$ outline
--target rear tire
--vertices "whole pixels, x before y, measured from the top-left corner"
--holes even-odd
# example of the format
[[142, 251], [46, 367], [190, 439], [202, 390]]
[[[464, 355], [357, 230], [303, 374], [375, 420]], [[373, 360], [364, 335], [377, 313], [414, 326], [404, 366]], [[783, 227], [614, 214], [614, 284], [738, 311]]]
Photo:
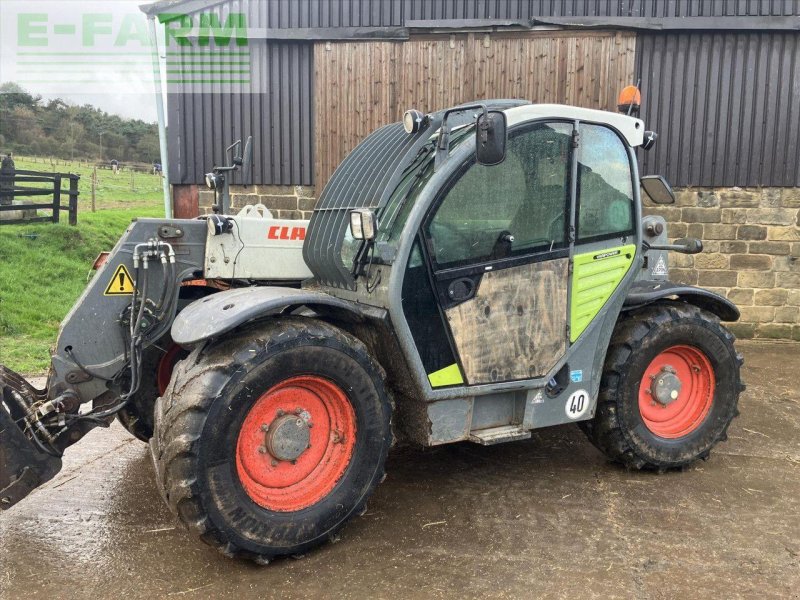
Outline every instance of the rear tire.
[[[166, 393], [156, 403], [155, 434], [150, 443], [159, 487], [168, 505], [188, 529], [227, 556], [241, 556], [263, 564], [281, 556], [301, 554], [331, 539], [349, 519], [363, 513], [367, 500], [384, 476], [384, 466], [391, 440], [391, 405], [383, 383], [383, 372], [359, 340], [333, 326], [312, 319], [294, 317], [262, 323], [216, 344], [198, 349], [178, 365]], [[282, 427], [289, 427], [293, 433], [285, 438], [270, 437]], [[305, 437], [302, 445], [292, 446], [297, 438]], [[288, 457], [280, 452], [297, 452]]]
[[[716, 316], [697, 307], [679, 302], [664, 301], [622, 315], [613, 334], [606, 358], [595, 418], [580, 425], [592, 443], [612, 460], [632, 469], [663, 469], [683, 467], [700, 458], [706, 459], [714, 445], [727, 439], [727, 430], [733, 418], [738, 415], [738, 398], [744, 387], [740, 379], [740, 367], [743, 361], [734, 348], [734, 336], [722, 326]], [[659, 389], [653, 386], [665, 382], [674, 386]]]

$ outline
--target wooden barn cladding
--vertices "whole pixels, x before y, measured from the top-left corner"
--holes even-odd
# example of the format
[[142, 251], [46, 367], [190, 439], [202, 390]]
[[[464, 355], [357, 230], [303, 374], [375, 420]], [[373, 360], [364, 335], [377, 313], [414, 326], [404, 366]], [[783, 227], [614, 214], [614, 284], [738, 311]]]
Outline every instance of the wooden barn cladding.
[[560, 103], [614, 110], [619, 89], [634, 82], [636, 34], [619, 32], [549, 32], [539, 33], [485, 35], [478, 33], [431, 37], [415, 37], [405, 42], [325, 42], [314, 44], [315, 185], [320, 190], [342, 159], [371, 131], [384, 124], [400, 120], [404, 110], [412, 107], [427, 112], [480, 98], [523, 98], [538, 103]]

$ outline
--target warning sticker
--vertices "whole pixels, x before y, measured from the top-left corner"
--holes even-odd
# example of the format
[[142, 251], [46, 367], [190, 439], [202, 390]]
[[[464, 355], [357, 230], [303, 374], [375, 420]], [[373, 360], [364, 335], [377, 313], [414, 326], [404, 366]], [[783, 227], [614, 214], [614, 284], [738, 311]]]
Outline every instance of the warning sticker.
[[105, 296], [110, 296], [131, 295], [134, 290], [134, 285], [133, 280], [124, 264], [121, 264], [116, 270], [104, 293]]
[[663, 255], [660, 255], [658, 261], [650, 273], [654, 276], [667, 276], [667, 268], [665, 260]]

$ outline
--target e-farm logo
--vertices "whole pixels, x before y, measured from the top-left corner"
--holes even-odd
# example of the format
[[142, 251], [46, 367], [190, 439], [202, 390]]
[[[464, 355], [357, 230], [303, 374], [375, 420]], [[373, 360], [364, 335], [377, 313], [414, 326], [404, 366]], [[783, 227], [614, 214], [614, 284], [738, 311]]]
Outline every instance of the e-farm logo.
[[[201, 12], [192, 14], [163, 13], [154, 17], [154, 31], [143, 12], [81, 12], [77, 10], [54, 10], [48, 12], [20, 11], [16, 16], [16, 31], [17, 59], [14, 80], [23, 85], [52, 87], [54, 92], [73, 93], [97, 92], [91, 84], [101, 85], [108, 92], [122, 91], [114, 83], [152, 83], [157, 76], [167, 83], [171, 92], [206, 90], [210, 85], [218, 92], [218, 84], [250, 84], [250, 61], [247, 16], [241, 13], [230, 13], [221, 18], [217, 13]], [[80, 3], [63, 2], [75, 9]], [[159, 42], [153, 44], [153, 32]]]

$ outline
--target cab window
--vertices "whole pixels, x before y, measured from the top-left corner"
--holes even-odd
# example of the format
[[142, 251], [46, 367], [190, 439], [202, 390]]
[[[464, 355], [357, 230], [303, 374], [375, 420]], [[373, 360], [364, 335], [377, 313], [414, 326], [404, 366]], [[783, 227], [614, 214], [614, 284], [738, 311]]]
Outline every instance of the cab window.
[[578, 180], [577, 237], [580, 242], [604, 239], [633, 233], [633, 189], [630, 162], [625, 146], [619, 137], [613, 130], [600, 125], [580, 124], [580, 142], [578, 152]]
[[445, 189], [445, 194], [432, 218], [427, 223], [424, 230], [433, 259], [438, 267], [454, 267], [547, 250], [564, 248], [567, 244], [566, 228], [569, 193], [571, 123], [552, 122], [535, 124], [510, 133], [505, 160], [496, 166], [483, 166], [473, 161], [466, 165]]

